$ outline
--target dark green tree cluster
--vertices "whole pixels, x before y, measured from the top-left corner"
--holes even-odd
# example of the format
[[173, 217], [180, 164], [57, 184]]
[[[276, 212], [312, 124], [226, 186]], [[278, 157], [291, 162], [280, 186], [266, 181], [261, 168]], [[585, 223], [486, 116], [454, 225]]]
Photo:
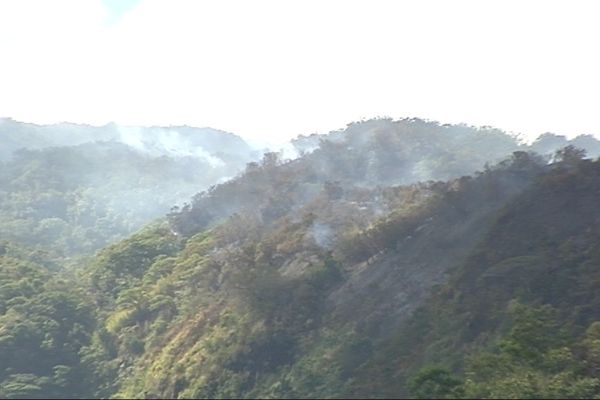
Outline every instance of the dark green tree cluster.
[[16, 258], [8, 250], [4, 255], [0, 255], [0, 353], [2, 361], [0, 365], [0, 397], [11, 398], [37, 398], [90, 396], [90, 392], [88, 371], [82, 366], [80, 352], [83, 347], [89, 344], [95, 327], [95, 318], [90, 298], [72, 280], [58, 276], [32, 261]]
[[517, 303], [511, 306], [512, 326], [505, 336], [489, 349], [469, 356], [466, 362], [465, 370], [461, 377], [452, 374], [448, 368], [431, 366], [421, 369], [409, 382], [409, 387], [412, 394], [419, 398], [537, 398], [542, 399], [559, 398], [595, 398], [600, 392], [600, 376], [597, 369], [597, 339], [599, 322], [593, 323], [582, 337], [576, 340], [563, 329], [554, 309], [550, 307], [535, 307], [525, 306]]

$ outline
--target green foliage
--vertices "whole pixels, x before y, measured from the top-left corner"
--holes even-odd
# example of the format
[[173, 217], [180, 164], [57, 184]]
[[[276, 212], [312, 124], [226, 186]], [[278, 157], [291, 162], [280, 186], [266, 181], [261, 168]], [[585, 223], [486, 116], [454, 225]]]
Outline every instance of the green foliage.
[[533, 308], [518, 305], [514, 311], [515, 317], [513, 326], [505, 338], [500, 341], [494, 352], [484, 352], [471, 358], [468, 363], [466, 375], [465, 392], [468, 397], [492, 398], [590, 398], [600, 393], [600, 381], [596, 376], [585, 374], [585, 356], [577, 355], [571, 346], [567, 346], [564, 337], [556, 328], [558, 322], [557, 317], [552, 315], [552, 310], [547, 307]]
[[86, 396], [91, 394], [88, 385], [90, 376], [89, 371], [81, 367], [80, 350], [90, 343], [90, 338], [95, 327], [95, 322], [90, 300], [72, 281], [53, 275], [43, 267], [33, 263], [5, 255], [0, 257], [0, 358], [2, 362], [0, 369], [0, 396], [12, 398], [37, 398]]
[[422, 399], [436, 399], [461, 397], [463, 389], [462, 386], [463, 382], [459, 379], [453, 376], [450, 371], [444, 368], [431, 366], [421, 369], [417, 375], [408, 382], [408, 386], [412, 394], [416, 397]]
[[413, 396], [421, 398], [453, 398], [457, 397], [474, 398], [589, 398], [597, 396], [600, 392], [600, 379], [586, 370], [588, 354], [575, 351], [582, 344], [576, 343], [567, 346], [564, 336], [556, 328], [559, 320], [553, 310], [547, 307], [532, 308], [518, 304], [511, 311], [513, 318], [513, 324], [509, 332], [491, 348], [467, 357], [464, 378], [454, 377], [449, 370], [434, 366], [424, 367], [408, 381], [408, 386]]
[[[90, 270], [91, 286], [105, 295], [110, 295], [116, 298], [121, 291], [129, 288], [133, 288], [134, 284], [143, 278], [144, 274], [157, 258], [174, 254], [178, 249], [177, 239], [163, 223], [146, 228], [130, 238], [119, 243], [108, 247], [99, 254]], [[134, 296], [132, 291], [129, 297]], [[134, 299], [129, 300], [135, 303]]]
[[514, 320], [513, 326], [505, 338], [500, 344], [501, 351], [510, 356], [517, 357], [522, 360], [526, 360], [531, 364], [540, 364], [546, 352], [550, 349], [562, 345], [565, 340], [561, 341], [559, 328], [556, 318], [553, 314], [553, 310], [549, 307], [535, 308], [534, 309], [517, 304], [510, 310]]

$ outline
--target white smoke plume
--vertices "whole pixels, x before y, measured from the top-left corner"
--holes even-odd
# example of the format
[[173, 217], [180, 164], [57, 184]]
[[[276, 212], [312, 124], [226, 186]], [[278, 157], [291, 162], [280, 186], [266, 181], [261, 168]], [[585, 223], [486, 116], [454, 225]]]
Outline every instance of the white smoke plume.
[[178, 132], [172, 129], [153, 129], [144, 133], [140, 127], [123, 127], [119, 126], [120, 140], [124, 143], [140, 151], [153, 156], [159, 156], [164, 155], [178, 157], [183, 157], [188, 156], [202, 159], [208, 163], [214, 168], [223, 167], [225, 164], [223, 160], [209, 153], [201, 147], [192, 145], [189, 141]]
[[323, 248], [329, 249], [332, 246], [334, 238], [334, 231], [329, 225], [316, 221], [315, 221], [310, 228], [309, 231], [317, 245]]

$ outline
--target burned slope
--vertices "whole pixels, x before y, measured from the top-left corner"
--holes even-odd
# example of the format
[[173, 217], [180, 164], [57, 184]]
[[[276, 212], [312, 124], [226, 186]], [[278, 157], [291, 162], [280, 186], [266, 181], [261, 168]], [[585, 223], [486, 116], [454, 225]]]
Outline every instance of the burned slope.
[[596, 396], [600, 387], [600, 378], [597, 367], [598, 290], [599, 236], [598, 230], [600, 215], [597, 203], [600, 190], [600, 163], [579, 159], [570, 159], [552, 165], [533, 185], [502, 208], [480, 242], [452, 271], [447, 282], [436, 287], [427, 300], [363, 368], [352, 392], [358, 395], [378, 391], [383, 396], [398, 396], [493, 398], [509, 397], [525, 398], [534, 396], [580, 398]]
[[497, 212], [515, 196], [525, 190], [545, 168], [539, 159], [526, 153], [515, 153], [510, 160], [475, 178], [465, 177], [448, 184], [442, 194], [428, 200], [422, 207], [408, 211], [400, 210], [381, 220], [355, 237], [350, 237], [341, 247], [349, 257], [346, 262], [353, 261], [347, 281], [329, 297], [335, 314], [345, 315], [347, 320], [352, 320], [375, 336], [384, 336], [397, 327], [426, 297], [432, 287], [445, 281], [448, 269], [460, 263], [479, 242], [497, 216]]

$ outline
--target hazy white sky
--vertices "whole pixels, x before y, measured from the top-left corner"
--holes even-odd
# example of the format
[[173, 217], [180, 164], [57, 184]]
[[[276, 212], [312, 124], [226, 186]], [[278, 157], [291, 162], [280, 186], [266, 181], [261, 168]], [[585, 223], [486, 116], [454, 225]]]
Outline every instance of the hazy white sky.
[[68, 121], [101, 124], [108, 123], [212, 126], [251, 138], [278, 141], [295, 136], [341, 128], [349, 122], [376, 116], [418, 117], [445, 122], [490, 125], [532, 137], [546, 131], [572, 135], [590, 133], [600, 137], [600, 1], [466, 1], [300, 0], [296, 1], [108, 0], [0, 0], [0, 116], [41, 123]]

